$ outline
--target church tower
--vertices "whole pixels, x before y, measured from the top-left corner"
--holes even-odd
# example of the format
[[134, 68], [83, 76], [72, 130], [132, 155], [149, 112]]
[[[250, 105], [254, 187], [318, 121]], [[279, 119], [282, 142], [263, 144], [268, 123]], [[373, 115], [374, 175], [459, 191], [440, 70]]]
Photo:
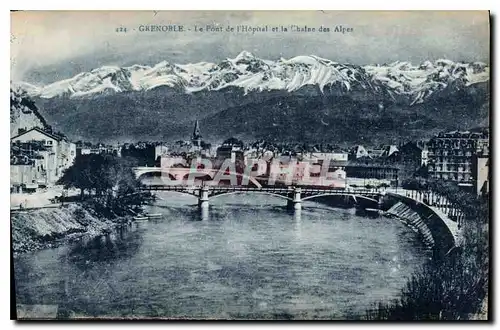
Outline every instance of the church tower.
[[200, 129], [198, 120], [196, 120], [194, 128], [193, 133], [192, 139], [191, 139], [193, 147], [201, 148], [202, 141], [202, 137]]

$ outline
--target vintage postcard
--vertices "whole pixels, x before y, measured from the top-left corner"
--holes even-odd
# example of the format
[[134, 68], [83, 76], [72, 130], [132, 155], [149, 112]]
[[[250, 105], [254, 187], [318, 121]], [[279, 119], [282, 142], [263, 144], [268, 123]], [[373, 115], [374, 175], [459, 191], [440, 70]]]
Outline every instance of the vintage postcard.
[[488, 320], [490, 187], [490, 17], [488, 11], [150, 11], [20, 11], [11, 13], [10, 160], [12, 282], [12, 319], [300, 320]]

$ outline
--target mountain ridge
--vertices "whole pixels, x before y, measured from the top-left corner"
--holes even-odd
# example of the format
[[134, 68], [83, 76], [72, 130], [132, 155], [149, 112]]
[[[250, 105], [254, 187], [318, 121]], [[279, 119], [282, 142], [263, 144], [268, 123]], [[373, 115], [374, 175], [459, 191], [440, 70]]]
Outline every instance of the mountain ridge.
[[185, 93], [196, 93], [202, 91], [217, 91], [232, 87], [240, 88], [244, 93], [281, 90], [288, 92], [295, 92], [306, 86], [316, 86], [320, 92], [334, 92], [341, 95], [359, 92], [366, 92], [376, 97], [392, 100], [397, 103], [419, 104], [441, 93], [449, 93], [450, 89], [460, 90], [474, 84], [489, 81], [489, 66], [481, 62], [455, 62], [444, 59], [433, 61], [426, 61], [418, 65], [414, 65], [408, 62], [398, 62], [362, 66], [339, 63], [313, 55], [300, 55], [289, 59], [267, 60], [259, 58], [247, 51], [243, 51], [233, 59], [229, 58], [218, 63], [205, 62], [182, 64], [171, 63], [163, 61], [153, 66], [135, 64], [127, 67], [105, 66], [77, 74], [73, 77], [42, 86], [38, 86], [24, 82], [13, 82], [14, 85], [24, 89], [31, 96], [43, 98], [67, 97], [72, 98], [99, 97], [99, 95], [129, 92], [143, 92], [162, 87], [176, 89]]
[[177, 139], [189, 137], [194, 121], [200, 120], [203, 136], [215, 142], [231, 136], [277, 140], [342, 141], [357, 143], [383, 142], [401, 139], [426, 137], [435, 131], [465, 129], [487, 123], [489, 116], [489, 66], [480, 62], [465, 63], [446, 60], [426, 61], [416, 66], [408, 62], [397, 62], [365, 66], [338, 63], [315, 56], [301, 56], [273, 61], [260, 59], [247, 52], [243, 52], [233, 59], [227, 59], [219, 63], [201, 62], [193, 64], [174, 64], [164, 61], [153, 66], [133, 65], [125, 68], [104, 66], [46, 86], [39, 87], [23, 83], [12, 83], [30, 94], [41, 113], [54, 128], [63, 132], [71, 138], [100, 142]]

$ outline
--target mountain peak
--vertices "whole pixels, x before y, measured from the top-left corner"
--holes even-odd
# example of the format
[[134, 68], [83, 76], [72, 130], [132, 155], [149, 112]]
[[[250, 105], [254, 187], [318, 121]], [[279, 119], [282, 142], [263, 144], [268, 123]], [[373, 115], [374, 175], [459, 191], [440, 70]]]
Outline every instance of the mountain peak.
[[233, 60], [237, 62], [243, 60], [245, 60], [254, 59], [255, 57], [251, 52], [244, 50], [238, 54]]
[[448, 86], [461, 89], [474, 84], [489, 81], [489, 67], [483, 63], [465, 63], [442, 59], [433, 62], [427, 61], [415, 66], [406, 61], [396, 61], [389, 64], [360, 66], [348, 64], [342, 64], [314, 55], [301, 55], [288, 59], [283, 58], [274, 61], [257, 58], [251, 52], [243, 50], [233, 59], [227, 59], [219, 63], [202, 62], [191, 64], [172, 64], [164, 60], [152, 67], [137, 64], [129, 67], [105, 66], [44, 86], [36, 86], [21, 82], [15, 85], [23, 87], [30, 95], [48, 98], [65, 96], [82, 97], [104, 93], [117, 93], [130, 91], [139, 92], [150, 90], [161, 86], [183, 90], [187, 93], [221, 90], [230, 87], [241, 88], [245, 93], [278, 90], [292, 92], [307, 86], [315, 86], [323, 93], [325, 89], [342, 94], [358, 91], [389, 98], [394, 101], [415, 104], [421, 103], [430, 98], [439, 97], [441, 92], [447, 93]]

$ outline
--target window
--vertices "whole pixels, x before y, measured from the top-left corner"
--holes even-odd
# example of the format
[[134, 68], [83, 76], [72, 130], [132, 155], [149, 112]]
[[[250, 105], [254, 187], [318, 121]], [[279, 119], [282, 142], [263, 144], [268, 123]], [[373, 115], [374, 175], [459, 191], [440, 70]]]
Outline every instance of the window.
[[53, 141], [52, 140], [48, 140], [47, 139], [46, 144], [50, 146], [53, 145]]

